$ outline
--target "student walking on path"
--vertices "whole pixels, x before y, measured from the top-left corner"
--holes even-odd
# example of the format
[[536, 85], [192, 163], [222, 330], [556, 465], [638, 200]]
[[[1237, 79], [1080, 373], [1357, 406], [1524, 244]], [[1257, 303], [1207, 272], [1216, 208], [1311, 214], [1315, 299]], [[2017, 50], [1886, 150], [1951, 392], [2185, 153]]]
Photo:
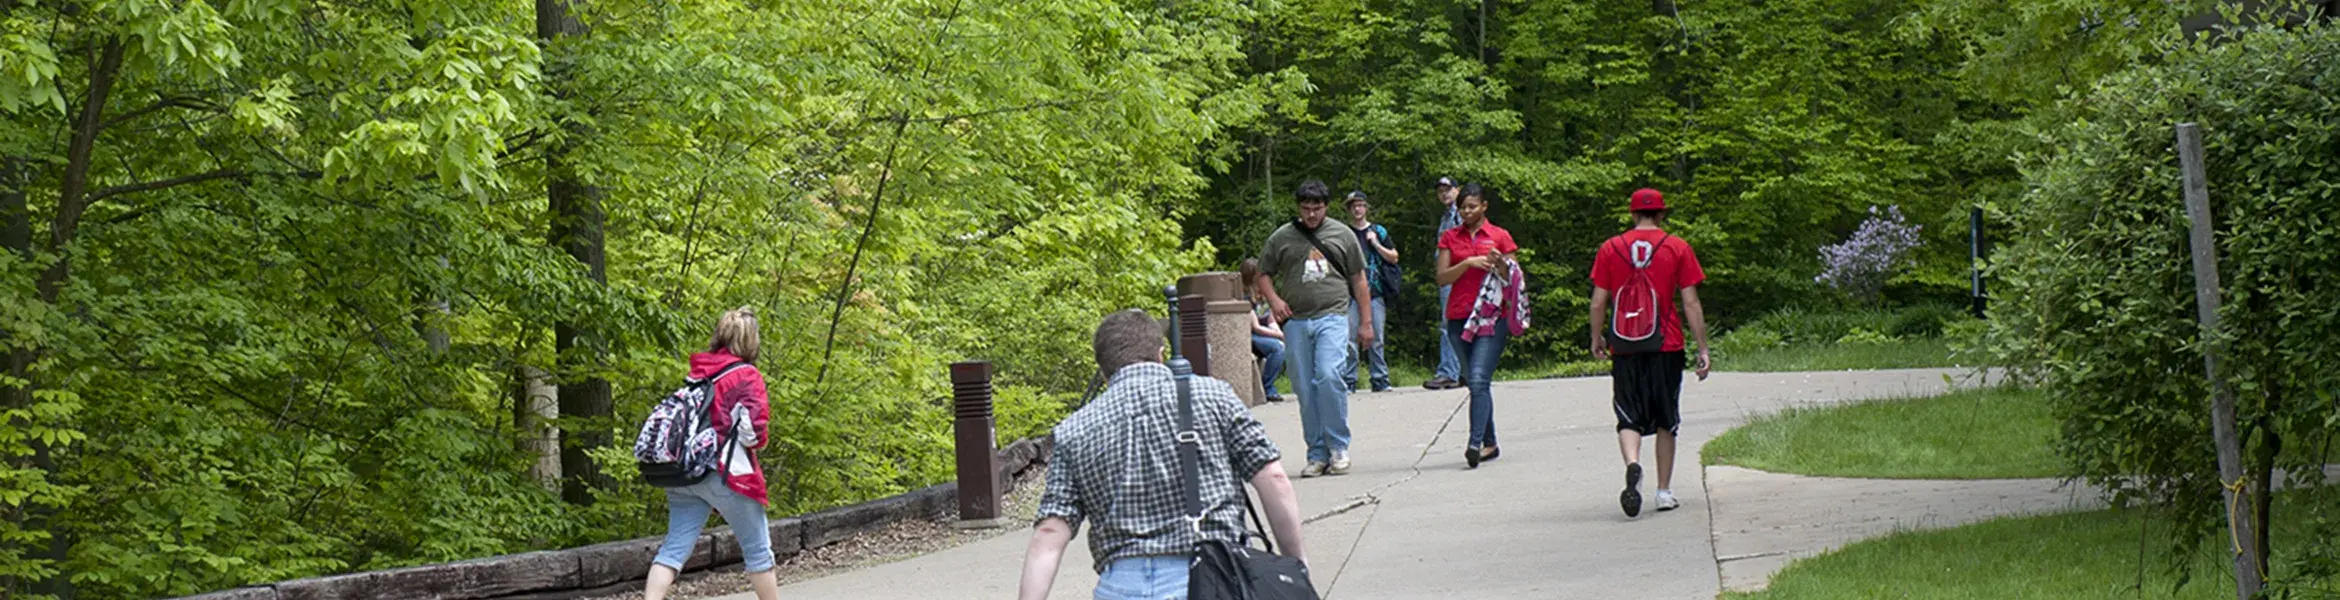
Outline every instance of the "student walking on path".
[[[1439, 359], [1431, 379], [1424, 383], [1424, 389], [1437, 390], [1449, 389], [1463, 386], [1458, 380], [1462, 377], [1460, 361], [1455, 347], [1445, 334], [1446, 326], [1442, 317], [1434, 323], [1438, 333]], [[1462, 224], [1457, 206], [1459, 191], [1454, 180], [1449, 177], [1440, 177], [1435, 184], [1436, 197], [1444, 206], [1436, 239], [1442, 240], [1447, 233]], [[1452, 286], [1441, 282], [1439, 289], [1439, 307], [1446, 307], [1450, 301]]]
[[1491, 386], [1494, 372], [1508, 339], [1523, 332], [1528, 323], [1524, 276], [1516, 261], [1517, 245], [1507, 231], [1485, 220], [1488, 204], [1484, 191], [1477, 185], [1465, 185], [1459, 194], [1460, 225], [1447, 231], [1438, 242], [1437, 282], [1458, 289], [1443, 307], [1444, 339], [1462, 357], [1470, 396], [1469, 433], [1464, 459], [1471, 469], [1500, 456], [1494, 422]]
[[[1349, 228], [1332, 224], [1327, 218], [1329, 192], [1321, 181], [1307, 180], [1295, 191], [1297, 218], [1275, 230], [1266, 240], [1260, 255], [1262, 272], [1256, 286], [1268, 301], [1274, 317], [1284, 322], [1289, 366], [1300, 404], [1308, 464], [1300, 476], [1343, 475], [1350, 471], [1347, 387], [1340, 372], [1352, 334], [1347, 314], [1353, 304], [1359, 306], [1365, 320], [1373, 319], [1362, 251]], [[1358, 345], [1370, 346], [1376, 341], [1372, 328], [1356, 328], [1353, 334]]]
[[1359, 314], [1362, 305], [1353, 305], [1348, 314], [1351, 328], [1371, 327], [1374, 335], [1371, 344], [1354, 346], [1341, 371], [1349, 390], [1355, 391], [1360, 363], [1369, 367], [1369, 385], [1372, 392], [1385, 392], [1392, 387], [1384, 351], [1388, 298], [1400, 283], [1384, 277], [1384, 264], [1395, 264], [1400, 257], [1386, 228], [1369, 220], [1370, 204], [1363, 191], [1351, 191], [1346, 198], [1346, 208], [1350, 217], [1349, 226], [1355, 234], [1359, 245], [1364, 251], [1369, 294], [1371, 298], [1369, 316]]
[[1626, 466], [1626, 486], [1619, 501], [1627, 517], [1638, 517], [1642, 509], [1640, 452], [1642, 436], [1656, 435], [1657, 472], [1656, 509], [1663, 512], [1680, 506], [1670, 489], [1680, 418], [1679, 402], [1685, 359], [1682, 313], [1687, 313], [1688, 324], [1697, 341], [1696, 374], [1703, 381], [1711, 370], [1707, 327], [1696, 288], [1706, 277], [1690, 245], [1662, 229], [1669, 212], [1659, 191], [1645, 188], [1632, 193], [1629, 204], [1635, 227], [1606, 241], [1597, 252], [1590, 276], [1595, 287], [1590, 306], [1591, 351], [1596, 358], [1611, 359], [1615, 409], [1620, 450]]
[[714, 429], [733, 442], [717, 463], [718, 469], [696, 484], [666, 488], [669, 527], [646, 578], [645, 600], [663, 600], [682, 567], [686, 564], [711, 513], [720, 513], [734, 532], [751, 585], [759, 600], [777, 600], [778, 586], [765, 509], [768, 502], [765, 479], [755, 453], [768, 443], [769, 406], [763, 376], [753, 365], [760, 351], [760, 336], [754, 310], [744, 307], [720, 315], [707, 350], [690, 356], [689, 383], [695, 385], [711, 380], [709, 414]]
[[1298, 502], [1275, 445], [1226, 382], [1198, 376], [1190, 380], [1194, 431], [1199, 435], [1199, 488], [1203, 519], [1193, 522], [1185, 512], [1190, 492], [1179, 462], [1180, 399], [1174, 374], [1163, 362], [1164, 330], [1157, 320], [1134, 308], [1107, 316], [1095, 331], [1092, 348], [1101, 371], [1112, 375], [1103, 393], [1054, 428], [1055, 447], [1020, 580], [1019, 597], [1024, 600], [1045, 600], [1049, 595], [1065, 549], [1084, 522], [1091, 525], [1087, 541], [1100, 579], [1092, 596], [1100, 600], [1151, 600], [1186, 597], [1190, 565], [1198, 541], [1214, 540], [1242, 546], [1247, 500], [1241, 484], [1248, 480], [1260, 495], [1261, 506], [1283, 555], [1306, 561]]
[[1240, 264], [1240, 275], [1245, 299], [1250, 302], [1254, 313], [1251, 338], [1254, 355], [1263, 360], [1260, 371], [1265, 401], [1273, 403], [1285, 401], [1276, 388], [1276, 380], [1283, 374], [1286, 348], [1284, 332], [1255, 290], [1260, 273], [1259, 261], [1255, 258], [1247, 258]]

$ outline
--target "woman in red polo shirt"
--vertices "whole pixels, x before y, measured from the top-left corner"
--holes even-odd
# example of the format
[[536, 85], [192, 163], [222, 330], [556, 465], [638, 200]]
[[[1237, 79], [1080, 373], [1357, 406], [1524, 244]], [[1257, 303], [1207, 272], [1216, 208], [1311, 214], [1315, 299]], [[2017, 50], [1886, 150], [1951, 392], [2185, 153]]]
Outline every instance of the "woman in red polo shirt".
[[[1508, 232], [1486, 220], [1489, 202], [1481, 185], [1469, 184], [1462, 187], [1457, 204], [1461, 225], [1446, 232], [1438, 242], [1437, 283], [1454, 286], [1444, 311], [1446, 336], [1463, 362], [1470, 396], [1470, 432], [1464, 459], [1471, 468], [1500, 456], [1493, 419], [1493, 406], [1490, 385], [1505, 343], [1524, 323], [1517, 319], [1517, 299], [1502, 292], [1514, 274], [1516, 245]], [[1491, 270], [1501, 278], [1489, 285]]]

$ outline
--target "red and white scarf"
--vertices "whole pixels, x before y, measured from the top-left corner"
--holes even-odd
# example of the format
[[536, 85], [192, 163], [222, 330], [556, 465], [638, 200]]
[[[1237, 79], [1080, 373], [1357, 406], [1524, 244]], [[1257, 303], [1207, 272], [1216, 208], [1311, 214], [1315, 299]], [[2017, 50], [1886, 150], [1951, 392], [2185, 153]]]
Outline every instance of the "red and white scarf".
[[1483, 282], [1471, 311], [1465, 321], [1461, 335], [1463, 341], [1468, 342], [1482, 336], [1493, 334], [1496, 320], [1507, 317], [1509, 336], [1520, 336], [1529, 325], [1529, 308], [1526, 300], [1524, 272], [1514, 260], [1505, 259], [1502, 268], [1489, 271]]

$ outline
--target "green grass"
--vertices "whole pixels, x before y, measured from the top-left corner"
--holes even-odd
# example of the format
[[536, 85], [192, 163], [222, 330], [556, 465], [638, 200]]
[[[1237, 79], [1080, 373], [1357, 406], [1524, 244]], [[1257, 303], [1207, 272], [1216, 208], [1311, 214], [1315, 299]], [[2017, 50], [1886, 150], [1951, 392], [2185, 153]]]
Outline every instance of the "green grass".
[[2017, 388], [1985, 388], [1926, 398], [1870, 401], [1846, 405], [1789, 410], [1759, 418], [1714, 439], [1703, 448], [1704, 461], [1774, 472], [1840, 477], [1965, 479], [2047, 477], [2059, 475], [2060, 463], [2049, 447], [2058, 430], [2042, 393]]
[[[2160, 554], [2166, 546], [2166, 527], [2149, 521], [2145, 512], [2134, 510], [2103, 510], [2046, 516], [1997, 520], [1937, 531], [1901, 533], [1851, 544], [1831, 553], [1794, 562], [1774, 576], [1766, 591], [1722, 594], [1727, 600], [1821, 600], [1891, 598], [1926, 599], [1996, 599], [2145, 598], [2213, 599], [2234, 597], [2230, 563], [2223, 561], [2223, 539], [2204, 542], [2201, 551], [2183, 564], [2191, 580], [2181, 588], [2168, 558]], [[2275, 534], [2276, 578], [2284, 577], [2286, 561], [2310, 533], [2304, 513], [2309, 497], [2298, 492], [2278, 495]], [[2331, 590], [2336, 581], [2312, 585]]]
[[1912, 338], [1866, 343], [1833, 343], [1799, 344], [1743, 349], [1723, 349], [1714, 357], [1714, 368], [1721, 371], [1758, 372], [1815, 371], [1943, 367], [1955, 366], [1948, 341], [1938, 338]]

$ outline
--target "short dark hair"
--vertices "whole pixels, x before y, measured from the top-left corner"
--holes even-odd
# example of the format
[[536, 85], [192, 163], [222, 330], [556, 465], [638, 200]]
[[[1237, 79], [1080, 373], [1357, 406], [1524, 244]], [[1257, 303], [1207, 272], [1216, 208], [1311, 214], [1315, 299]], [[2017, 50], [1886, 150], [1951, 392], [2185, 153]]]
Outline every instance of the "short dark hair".
[[1319, 180], [1309, 179], [1300, 184], [1294, 195], [1297, 203], [1325, 203], [1329, 202], [1330, 192], [1326, 185]]
[[1100, 371], [1108, 377], [1133, 364], [1160, 361], [1166, 338], [1162, 323], [1139, 309], [1127, 309], [1107, 315], [1096, 329], [1093, 339], [1093, 351]]
[[1480, 198], [1483, 205], [1487, 204], [1491, 200], [1486, 193], [1486, 191], [1481, 185], [1474, 183], [1468, 183], [1461, 186], [1457, 195], [1457, 203], [1463, 198], [1476, 197]]
[[1657, 221], [1664, 221], [1669, 211], [1665, 209], [1655, 209], [1651, 210], [1643, 210], [1631, 211], [1631, 215], [1636, 219], [1646, 218]]

